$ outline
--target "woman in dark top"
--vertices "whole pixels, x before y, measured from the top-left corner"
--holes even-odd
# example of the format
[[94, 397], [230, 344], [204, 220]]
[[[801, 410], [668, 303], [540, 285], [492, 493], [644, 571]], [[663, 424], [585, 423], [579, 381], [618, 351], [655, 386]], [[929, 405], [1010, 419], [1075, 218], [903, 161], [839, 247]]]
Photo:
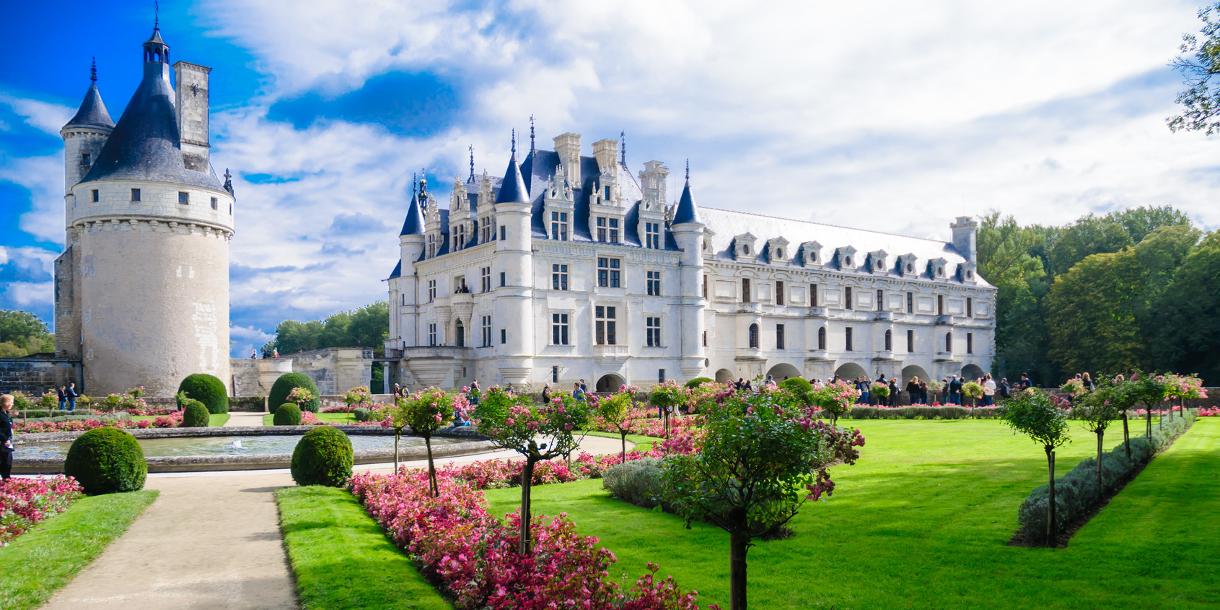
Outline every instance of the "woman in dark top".
[[15, 401], [14, 396], [5, 394], [0, 397], [0, 479], [7, 480], [11, 478], [13, 450], [13, 428], [10, 413]]

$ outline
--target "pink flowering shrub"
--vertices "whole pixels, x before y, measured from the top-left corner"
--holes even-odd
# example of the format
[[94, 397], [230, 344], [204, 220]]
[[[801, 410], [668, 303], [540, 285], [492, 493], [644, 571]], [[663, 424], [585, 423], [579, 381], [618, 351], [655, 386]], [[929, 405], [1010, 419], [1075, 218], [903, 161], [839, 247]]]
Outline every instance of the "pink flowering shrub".
[[182, 412], [175, 411], [167, 415], [157, 416], [153, 421], [126, 419], [107, 419], [93, 418], [57, 421], [14, 421], [13, 427], [15, 432], [30, 433], [73, 432], [84, 431], [107, 426], [125, 429], [170, 428], [182, 426]]
[[1202, 417], [1216, 416], [1220, 416], [1220, 407], [1204, 407], [1198, 409], [1197, 416]]
[[440, 494], [432, 496], [427, 474], [419, 470], [390, 476], [367, 474], [355, 475], [349, 486], [370, 515], [386, 529], [392, 540], [420, 563], [423, 573], [452, 598], [457, 608], [509, 608], [517, 610], [563, 608], [697, 609], [695, 592], [682, 593], [670, 577], [660, 582], [654, 578], [655, 566], [626, 594], [608, 572], [616, 559], [611, 551], [597, 546], [597, 538], [578, 535], [572, 522], [563, 514], [553, 517], [535, 516], [531, 522], [532, 544], [528, 553], [519, 552], [520, 516], [516, 513], [509, 514], [504, 524], [489, 514], [482, 494], [466, 481], [442, 474], [438, 481]]
[[66, 510], [71, 503], [83, 495], [82, 487], [73, 478], [60, 475], [47, 478], [35, 478], [13, 479], [0, 482], [0, 545], [6, 544], [43, 519]]

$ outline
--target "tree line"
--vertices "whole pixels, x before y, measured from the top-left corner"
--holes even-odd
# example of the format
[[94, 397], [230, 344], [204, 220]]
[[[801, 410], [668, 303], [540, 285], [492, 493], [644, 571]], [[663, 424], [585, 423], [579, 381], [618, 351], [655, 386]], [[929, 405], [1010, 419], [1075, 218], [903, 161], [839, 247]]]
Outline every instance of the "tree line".
[[1220, 384], [1220, 289], [1220, 232], [1202, 233], [1184, 212], [1168, 206], [1145, 206], [1099, 215], [1090, 214], [1064, 226], [1020, 225], [1012, 217], [993, 212], [984, 217], [978, 235], [979, 274], [998, 288], [995, 374], [1010, 378], [1028, 371], [1040, 385], [1057, 386], [1062, 379], [1079, 371], [1174, 370], [1197, 373], [1209, 384]]

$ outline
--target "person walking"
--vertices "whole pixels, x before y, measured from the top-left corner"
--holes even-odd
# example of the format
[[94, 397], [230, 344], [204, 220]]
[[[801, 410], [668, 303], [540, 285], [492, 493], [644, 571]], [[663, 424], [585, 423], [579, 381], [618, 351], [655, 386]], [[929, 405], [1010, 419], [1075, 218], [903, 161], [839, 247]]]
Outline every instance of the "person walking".
[[9, 480], [11, 476], [14, 446], [13, 439], [13, 424], [10, 413], [15, 403], [15, 397], [10, 394], [0, 395], [0, 479]]
[[908, 394], [910, 404], [919, 404], [920, 400], [919, 391], [920, 389], [918, 376], [912, 376], [906, 385], [906, 390]]
[[66, 385], [61, 384], [56, 388], [58, 404], [58, 409], [61, 411], [65, 411], [67, 399], [66, 394]]
[[995, 404], [995, 397], [998, 386], [992, 377], [989, 373], [984, 376], [984, 380], [982, 384], [984, 389], [984, 393], [983, 406], [991, 406]]
[[74, 382], [70, 382], [65, 392], [65, 396], [67, 400], [69, 413], [74, 412], [76, 401], [79, 395], [76, 391]]
[[572, 392], [572, 397], [578, 400], [582, 400], [582, 401], [586, 399], [586, 393], [583, 388], [581, 382], [577, 381], [579, 382], [574, 382], [574, 388]]
[[541, 394], [541, 399], [543, 404], [548, 404], [551, 400], [551, 390], [549, 384], [544, 384]]
[[896, 376], [890, 378], [889, 383], [889, 397], [888, 395], [889, 406], [894, 407], [898, 406], [899, 392], [900, 391]]
[[480, 399], [481, 389], [476, 378], [469, 386], [469, 390], [467, 398], [469, 403], [473, 406], [478, 406]]

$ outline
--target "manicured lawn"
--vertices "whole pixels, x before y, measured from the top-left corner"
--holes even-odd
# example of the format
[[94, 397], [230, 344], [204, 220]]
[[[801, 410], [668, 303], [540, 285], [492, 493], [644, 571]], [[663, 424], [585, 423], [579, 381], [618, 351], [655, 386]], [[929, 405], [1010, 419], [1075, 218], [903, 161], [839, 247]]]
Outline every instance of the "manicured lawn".
[[[226, 413], [222, 414], [210, 414], [209, 419], [209, 427], [219, 427], [224, 425], [230, 418], [230, 414]], [[132, 419], [135, 420], [154, 421], [157, 416], [133, 416]]]
[[[630, 443], [634, 443], [636, 448], [645, 451], [649, 450], [655, 442], [659, 442], [664, 439], [649, 436], [634, 434], [629, 434], [626, 439]], [[590, 436], [609, 438], [619, 441], [621, 437], [617, 433], [597, 431], [586, 431], [585, 435]], [[629, 444], [628, 448], [629, 452], [632, 448]]]
[[[315, 415], [319, 421], [331, 423], [344, 424], [352, 424], [356, 423], [354, 414], [350, 413], [316, 413]], [[273, 415], [269, 414], [263, 416], [263, 426], [270, 426], [274, 425], [273, 419]]]
[[[862, 429], [868, 440], [858, 465], [833, 469], [838, 488], [828, 501], [806, 506], [792, 524], [796, 534], [787, 540], [756, 542], [749, 555], [750, 604], [757, 608], [852, 607], [1087, 608], [1112, 607], [1214, 608], [1220, 597], [1220, 574], [1214, 568], [1216, 541], [1220, 539], [1220, 456], [1220, 418], [1203, 418], [1163, 456], [1159, 457], [1064, 549], [1035, 549], [1006, 546], [1016, 527], [1016, 510], [1028, 492], [1045, 480], [1045, 459], [1040, 447], [993, 421], [848, 421]], [[728, 538], [722, 531], [697, 522], [687, 531], [678, 517], [613, 500], [594, 480], [535, 487], [534, 510], [544, 513], [567, 512], [583, 533], [595, 535], [618, 556], [617, 573], [632, 579], [645, 572], [647, 562], [655, 561], [684, 588], [700, 590], [702, 603], [728, 604]], [[1073, 428], [1074, 442], [1059, 450], [1058, 472], [1062, 474], [1093, 451], [1092, 437], [1078, 425]], [[486, 491], [495, 512], [508, 512], [516, 508], [519, 489]], [[1121, 441], [1121, 427], [1111, 428], [1107, 447]]]
[[132, 522], [159, 494], [154, 490], [145, 490], [137, 492], [86, 497], [77, 501], [65, 512], [47, 519], [16, 539], [8, 546], [0, 549], [0, 607], [9, 610], [39, 607], [90, 563], [112, 541], [124, 532]]
[[389, 541], [381, 529], [365, 512], [349, 492], [334, 488], [310, 486], [282, 488], [276, 492], [284, 541], [295, 577], [299, 599], [303, 608], [451, 608], [450, 604], [426, 581], [407, 557]]

